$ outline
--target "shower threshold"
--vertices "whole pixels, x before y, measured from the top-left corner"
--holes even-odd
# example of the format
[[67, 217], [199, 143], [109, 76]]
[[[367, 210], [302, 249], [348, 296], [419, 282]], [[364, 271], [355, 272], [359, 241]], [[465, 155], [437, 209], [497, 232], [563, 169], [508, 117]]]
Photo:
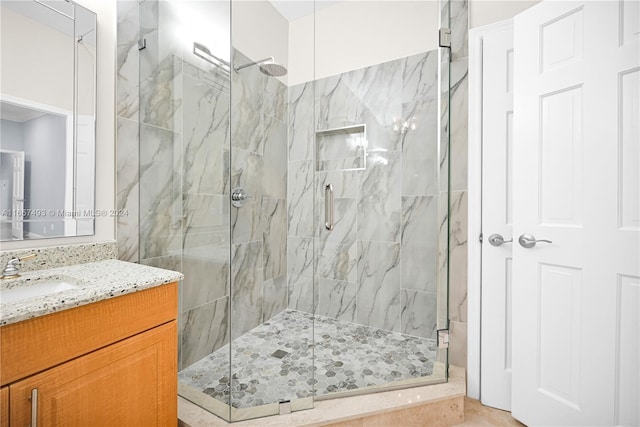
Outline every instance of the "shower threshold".
[[[294, 310], [285, 310], [232, 342], [232, 372], [229, 365], [229, 343], [178, 373], [179, 382], [194, 390], [200, 391], [224, 404], [230, 404], [235, 408], [247, 408], [290, 400], [303, 399], [314, 395], [318, 398], [353, 394], [364, 389], [375, 391], [389, 385], [399, 385], [412, 383], [433, 375], [437, 352], [436, 340], [422, 338], [383, 330], [316, 315], [314, 326], [311, 314]], [[314, 346], [311, 334], [316, 334]]]

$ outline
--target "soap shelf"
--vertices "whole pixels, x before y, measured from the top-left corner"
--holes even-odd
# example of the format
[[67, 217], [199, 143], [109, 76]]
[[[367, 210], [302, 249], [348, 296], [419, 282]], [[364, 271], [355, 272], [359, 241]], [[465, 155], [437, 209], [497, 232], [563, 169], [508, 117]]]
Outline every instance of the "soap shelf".
[[366, 124], [361, 124], [336, 128], [320, 130], [316, 131], [315, 145], [316, 161], [316, 171], [355, 170], [362, 170], [366, 169], [367, 146], [366, 129]]

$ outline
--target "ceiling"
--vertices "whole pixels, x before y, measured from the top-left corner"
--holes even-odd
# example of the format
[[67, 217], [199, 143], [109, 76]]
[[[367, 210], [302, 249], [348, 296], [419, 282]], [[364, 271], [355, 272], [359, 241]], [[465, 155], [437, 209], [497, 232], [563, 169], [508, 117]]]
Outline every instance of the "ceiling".
[[281, 15], [286, 18], [289, 22], [294, 21], [308, 15], [310, 15], [317, 11], [339, 3], [342, 0], [316, 0], [315, 2], [312, 0], [270, 0], [271, 2]]

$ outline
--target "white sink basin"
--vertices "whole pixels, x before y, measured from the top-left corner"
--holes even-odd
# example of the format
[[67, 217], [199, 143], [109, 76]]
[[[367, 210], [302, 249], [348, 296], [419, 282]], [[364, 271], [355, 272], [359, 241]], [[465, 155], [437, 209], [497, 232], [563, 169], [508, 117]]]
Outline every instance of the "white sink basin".
[[59, 279], [47, 279], [32, 284], [19, 286], [8, 289], [2, 289], [0, 292], [0, 304], [9, 303], [26, 299], [44, 296], [79, 288], [79, 286], [67, 280]]

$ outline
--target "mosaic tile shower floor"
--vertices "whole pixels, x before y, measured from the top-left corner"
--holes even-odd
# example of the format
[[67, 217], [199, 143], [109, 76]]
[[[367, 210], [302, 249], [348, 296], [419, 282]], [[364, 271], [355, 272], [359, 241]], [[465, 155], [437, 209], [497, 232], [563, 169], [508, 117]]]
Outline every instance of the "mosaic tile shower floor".
[[[293, 310], [286, 310], [232, 342], [233, 358], [233, 373], [229, 379], [229, 344], [179, 372], [179, 381], [228, 404], [230, 394], [233, 407], [239, 408], [250, 407], [311, 396], [314, 390], [317, 395], [349, 390], [431, 375], [437, 350], [435, 341], [387, 331], [316, 315], [315, 330], [315, 369], [313, 363], [312, 333], [313, 329], [311, 314]], [[278, 350], [286, 352], [284, 356]]]

